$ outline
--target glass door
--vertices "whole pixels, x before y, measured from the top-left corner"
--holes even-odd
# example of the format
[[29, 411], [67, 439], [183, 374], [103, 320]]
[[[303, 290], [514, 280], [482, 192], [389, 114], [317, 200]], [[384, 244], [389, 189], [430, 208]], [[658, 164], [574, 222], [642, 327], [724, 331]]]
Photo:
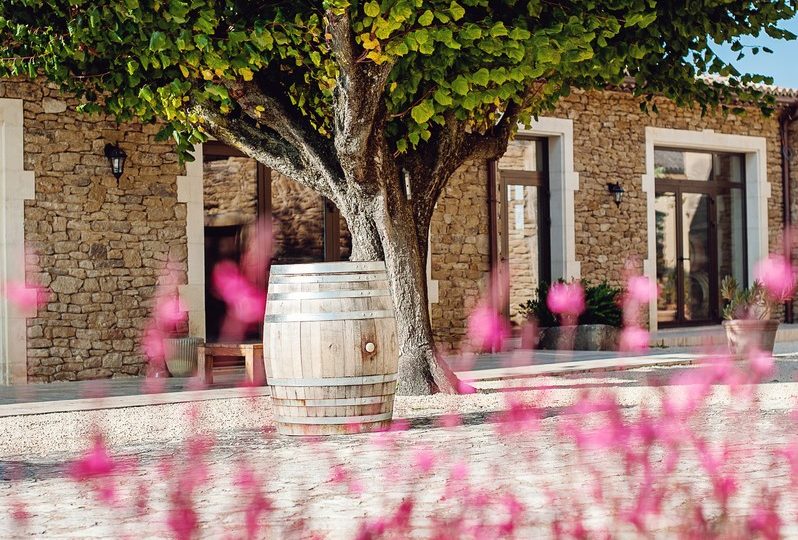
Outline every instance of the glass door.
[[722, 304], [719, 292], [720, 282], [727, 276], [734, 276], [741, 284], [746, 282], [745, 262], [746, 258], [742, 155], [660, 149], [655, 152], [656, 174], [655, 210], [657, 279], [660, 290], [657, 308], [658, 323], [664, 326], [675, 325], [703, 324], [720, 321]]

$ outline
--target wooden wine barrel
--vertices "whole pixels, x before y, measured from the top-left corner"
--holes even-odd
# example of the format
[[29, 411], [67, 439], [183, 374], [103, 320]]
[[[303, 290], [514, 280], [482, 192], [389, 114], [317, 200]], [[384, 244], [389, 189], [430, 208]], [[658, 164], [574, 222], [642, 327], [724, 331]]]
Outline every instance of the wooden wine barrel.
[[398, 357], [395, 321], [384, 262], [337, 262], [331, 263], [277, 265], [271, 266], [264, 329], [264, 358], [278, 432], [288, 435], [323, 435], [382, 429], [390, 424], [397, 381]]

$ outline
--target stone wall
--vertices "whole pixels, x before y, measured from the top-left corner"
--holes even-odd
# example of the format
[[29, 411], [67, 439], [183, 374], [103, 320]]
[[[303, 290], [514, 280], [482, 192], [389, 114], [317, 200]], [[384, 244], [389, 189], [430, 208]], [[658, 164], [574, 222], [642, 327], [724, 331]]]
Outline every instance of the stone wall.
[[272, 215], [274, 219], [274, 255], [276, 260], [282, 263], [320, 262], [324, 260], [324, 212], [323, 199], [319, 194], [308, 188], [275, 171], [271, 171]]
[[[721, 133], [765, 137], [767, 146], [767, 171], [772, 193], [768, 203], [769, 241], [771, 250], [780, 250], [780, 237], [782, 230], [782, 208], [780, 144], [777, 114], [766, 118], [756, 109], [749, 109], [744, 116], [712, 114], [703, 117], [699, 108], [679, 108], [665, 99], [656, 99], [659, 115], [641, 112], [636, 98], [625, 92], [585, 92], [575, 91], [552, 112], [542, 115], [573, 120], [574, 146], [574, 167], [579, 176], [579, 189], [575, 194], [575, 222], [576, 260], [581, 263], [582, 276], [592, 281], [606, 279], [617, 285], [622, 283], [625, 268], [628, 262], [640, 273], [647, 254], [646, 194], [642, 190], [642, 177], [645, 173], [645, 130], [647, 126], [697, 131], [706, 129]], [[439, 281], [440, 301], [432, 306], [433, 324], [436, 336], [445, 345], [457, 345], [464, 334], [467, 315], [478, 299], [489, 268], [487, 188], [487, 169], [480, 164], [471, 163], [460, 170], [450, 182], [437, 206], [431, 229], [432, 253], [432, 279]], [[608, 182], [619, 182], [625, 190], [623, 203], [617, 208], [606, 190]], [[465, 238], [479, 238], [480, 250], [475, 246], [465, 251]], [[794, 168], [793, 185], [798, 181], [798, 163]]]
[[458, 344], [465, 337], [465, 321], [480, 299], [485, 283], [485, 278], [489, 270], [489, 252], [487, 186], [487, 163], [471, 162], [460, 168], [450, 180], [437, 204], [430, 229], [432, 280], [439, 280], [438, 291], [439, 300], [431, 306], [434, 331], [438, 344], [444, 347]]
[[[49, 303], [38, 310], [37, 316], [28, 320], [28, 382], [87, 379], [140, 374], [146, 365], [138, 347], [141, 331], [150, 313], [156, 281], [168, 260], [179, 278], [185, 283], [186, 261], [186, 205], [177, 203], [176, 177], [184, 172], [171, 145], [155, 141], [157, 126], [133, 124], [118, 125], [110, 119], [74, 113], [75, 100], [66, 99], [52, 88], [28, 81], [0, 81], [0, 97], [24, 99], [24, 168], [35, 173], [36, 198], [25, 203], [25, 235], [28, 246], [37, 254], [28, 257], [26, 273], [29, 283], [50, 287], [52, 294]], [[102, 150], [107, 142], [118, 142], [128, 156], [124, 174], [117, 184]]]
[[235, 224], [237, 225], [253, 223], [257, 217], [257, 163], [254, 159], [243, 157], [229, 157], [225, 158], [206, 159], [203, 165], [203, 198], [206, 226]]

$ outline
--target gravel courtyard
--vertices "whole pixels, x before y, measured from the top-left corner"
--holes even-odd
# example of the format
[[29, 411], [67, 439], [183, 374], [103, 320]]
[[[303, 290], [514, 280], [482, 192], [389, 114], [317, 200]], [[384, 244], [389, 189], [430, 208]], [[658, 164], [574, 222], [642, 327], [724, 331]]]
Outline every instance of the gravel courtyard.
[[[643, 531], [617, 520], [638, 497], [641, 475], [626, 471], [618, 455], [608, 451], [580, 449], [562, 433], [577, 415], [589, 423], [601, 413], [570, 409], [585, 392], [614, 394], [625, 419], [635, 419], [658, 410], [663, 397], [689, 393], [689, 387], [664, 383], [671, 377], [699, 367], [653, 367], [626, 371], [522, 379], [483, 385], [478, 394], [456, 396], [398, 397], [394, 411], [400, 430], [386, 434], [349, 435], [314, 441], [280, 437], [274, 432], [269, 397], [257, 397], [0, 418], [0, 538], [166, 538], [180, 527], [174, 523], [176, 501], [190, 500], [198, 521], [196, 538], [235, 538], [356, 538], [358, 531], [381, 516], [392, 516], [403, 501], [413, 500], [412, 537], [431, 537], [467, 507], [474, 515], [458, 518], [460, 526], [479, 522], [497, 527], [489, 530], [470, 529], [472, 537], [549, 537], [560, 516], [578, 514], [585, 527], [609, 532], [616, 537], [672, 537], [676, 531], [674, 518], [714, 489], [699, 458], [687, 455], [662, 482], [675, 487]], [[707, 519], [734, 523], [758, 504], [765, 492], [781, 492], [781, 516], [796, 516], [788, 463], [773, 459], [773, 452], [795, 438], [794, 406], [798, 397], [798, 383], [793, 382], [798, 359], [781, 357], [775, 373], [753, 389], [715, 386], [699, 412], [691, 418], [691, 428], [732, 458], [737, 487], [727, 516], [713, 515], [709, 504]], [[81, 457], [97, 431], [102, 433], [117, 466], [109, 477], [79, 483], [68, 473], [70, 462]], [[533, 404], [541, 414], [531, 426], [508, 434], [500, 412], [520, 402]], [[794, 519], [782, 524], [781, 535], [798, 536]], [[595, 483], [602, 485], [604, 504], [595, 505]], [[510, 515], [518, 516], [510, 530], [500, 528]], [[451, 532], [453, 538], [469, 535]]]

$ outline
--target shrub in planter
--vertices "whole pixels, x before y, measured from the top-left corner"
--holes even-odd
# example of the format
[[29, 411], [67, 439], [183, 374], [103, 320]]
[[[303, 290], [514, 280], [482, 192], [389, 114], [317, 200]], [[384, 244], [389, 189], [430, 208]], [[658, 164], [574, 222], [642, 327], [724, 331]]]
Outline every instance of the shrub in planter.
[[[611, 286], [605, 280], [592, 286], [582, 279], [585, 299], [585, 309], [578, 317], [576, 326], [562, 326], [559, 318], [548, 307], [548, 297], [550, 284], [544, 283], [538, 288], [536, 297], [519, 306], [519, 311], [527, 320], [536, 320], [541, 329], [539, 348], [553, 349], [562, 343], [569, 343], [575, 350], [612, 350], [616, 348], [623, 315], [620, 303], [622, 292], [621, 288]], [[521, 343], [526, 347], [535, 345], [531, 343]], [[558, 283], [568, 283], [562, 279]]]
[[749, 288], [741, 287], [734, 277], [726, 276], [721, 283], [721, 295], [724, 301], [723, 315], [724, 319], [723, 325], [726, 332], [728, 345], [731, 353], [737, 355], [742, 355], [755, 350], [763, 352], [772, 353], [779, 322], [771, 318], [772, 308], [772, 302], [761, 282], [757, 281]]

